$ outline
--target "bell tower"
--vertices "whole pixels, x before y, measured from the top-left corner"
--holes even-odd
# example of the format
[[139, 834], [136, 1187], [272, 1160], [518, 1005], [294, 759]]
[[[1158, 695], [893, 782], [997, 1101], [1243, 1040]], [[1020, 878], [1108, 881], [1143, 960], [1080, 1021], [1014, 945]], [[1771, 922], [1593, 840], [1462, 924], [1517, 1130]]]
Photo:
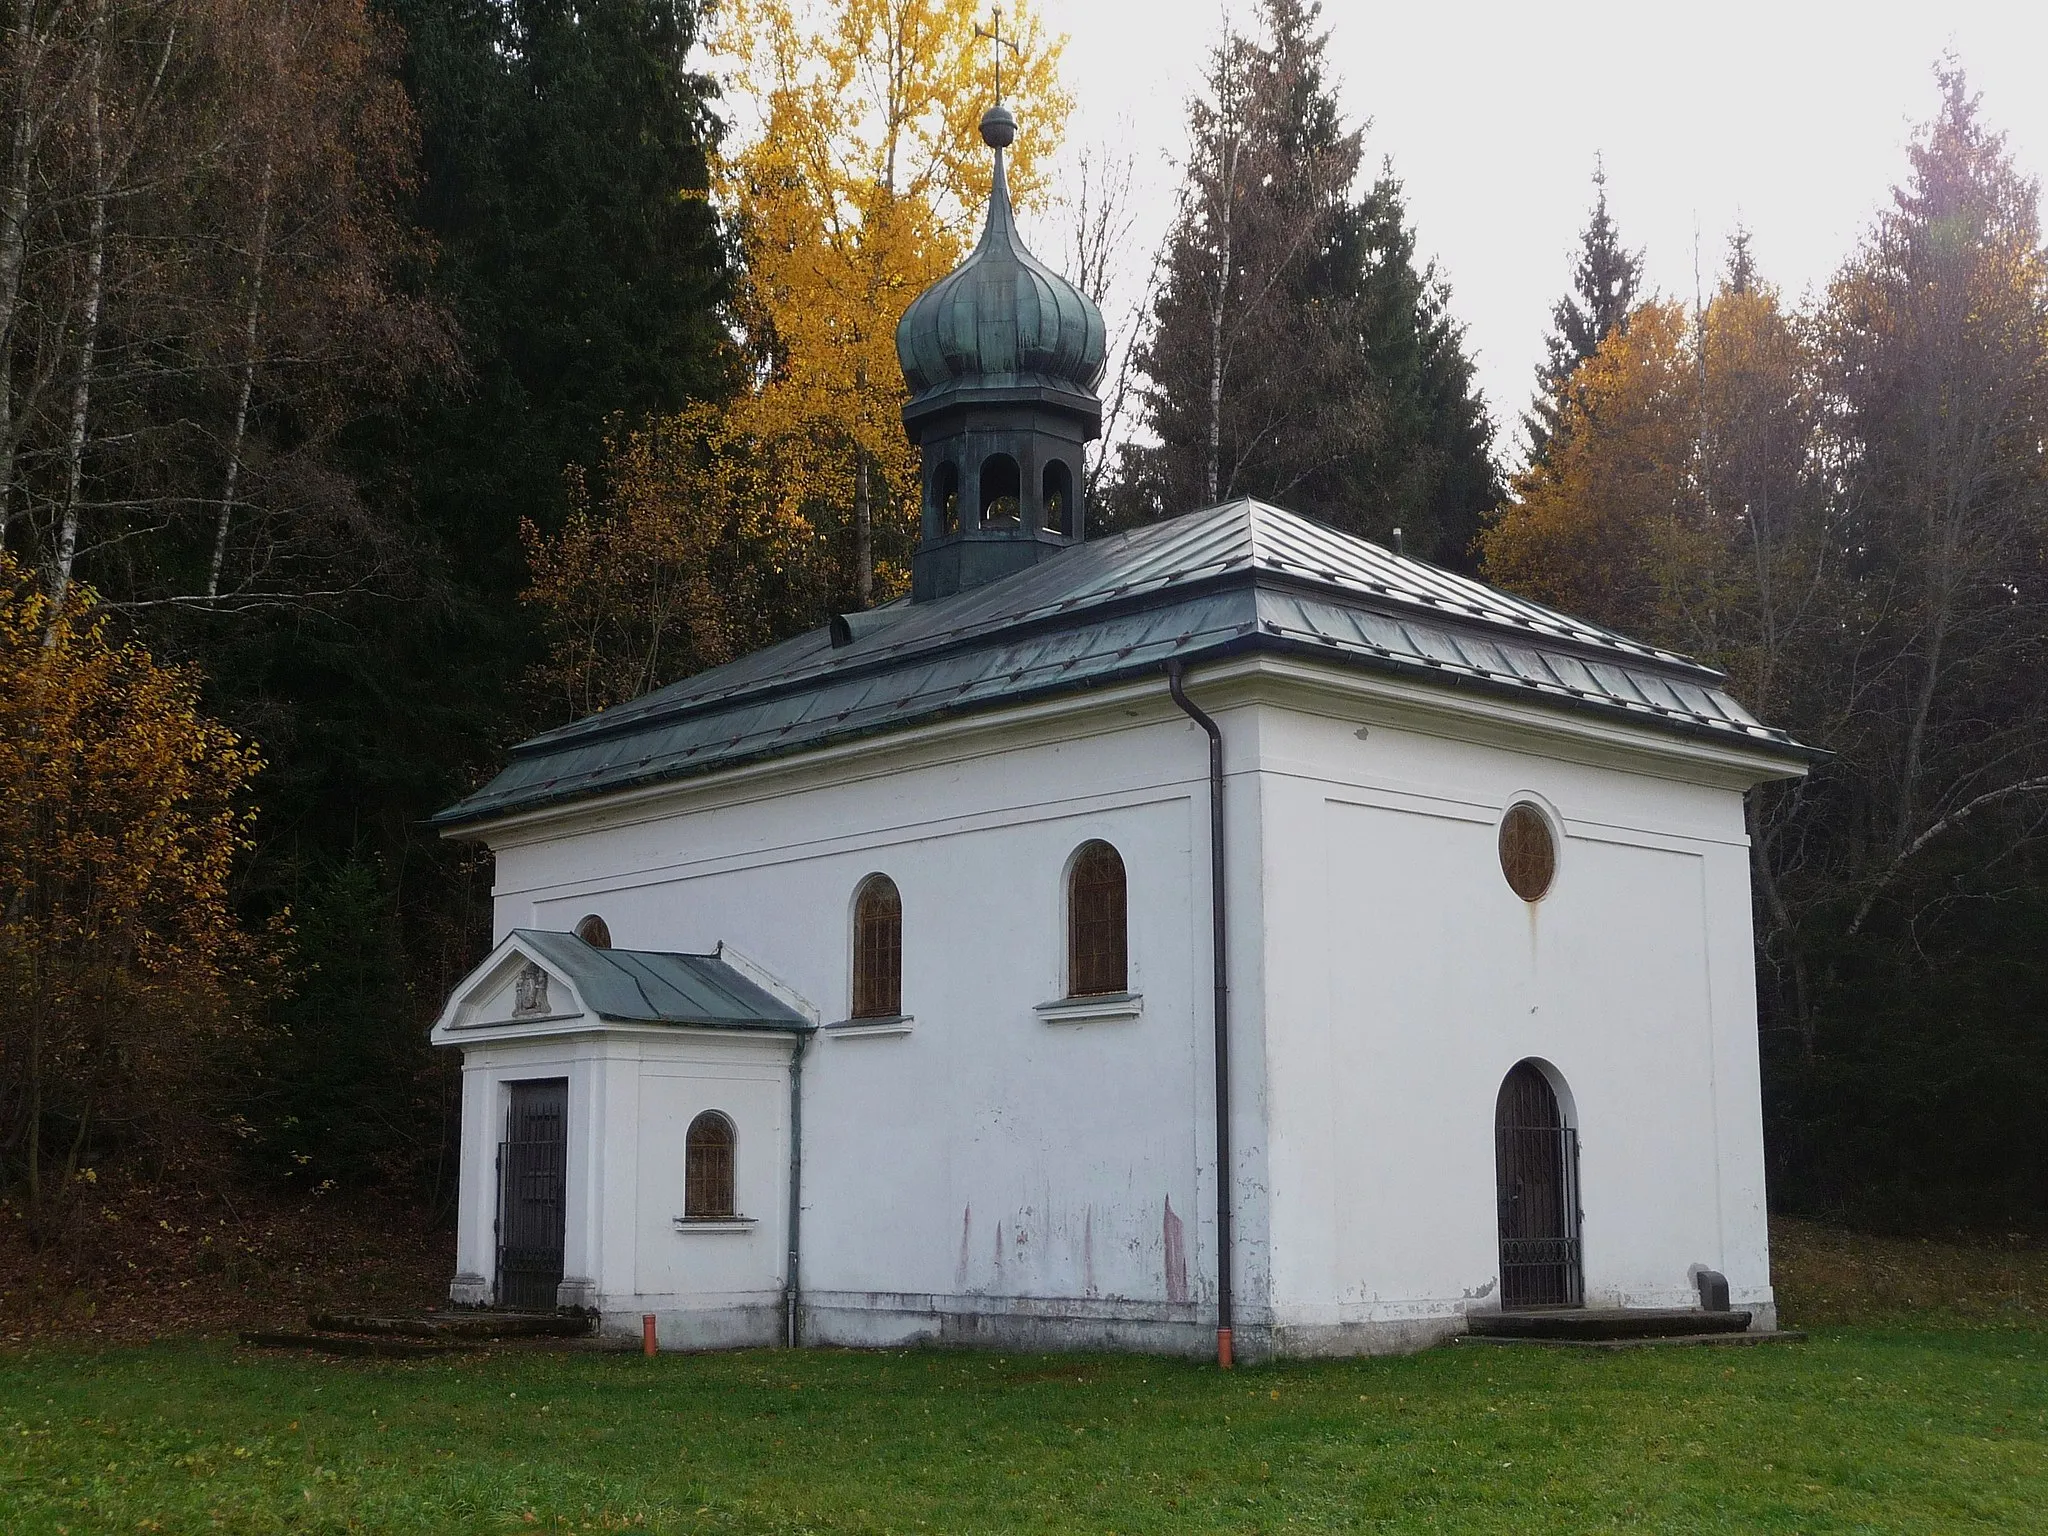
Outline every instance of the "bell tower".
[[912, 301], [897, 329], [897, 351], [911, 397], [903, 411], [905, 427], [922, 456], [922, 533], [913, 564], [912, 600], [927, 601], [1009, 575], [1084, 540], [1084, 447], [1100, 435], [1101, 407], [1095, 391], [1105, 364], [1105, 328], [1099, 309], [1078, 288], [1031, 256], [1017, 236], [1004, 167], [1004, 152], [1016, 139], [1017, 120], [999, 101], [981, 118], [980, 135], [994, 153], [993, 188], [981, 240], [960, 267]]

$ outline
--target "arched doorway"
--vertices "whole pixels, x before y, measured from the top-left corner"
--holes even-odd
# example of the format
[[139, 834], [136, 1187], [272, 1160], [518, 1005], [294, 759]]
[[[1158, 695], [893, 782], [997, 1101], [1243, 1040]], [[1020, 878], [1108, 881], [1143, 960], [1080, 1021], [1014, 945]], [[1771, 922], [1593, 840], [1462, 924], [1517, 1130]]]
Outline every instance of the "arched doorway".
[[1568, 1124], [1553, 1085], [1540, 1067], [1525, 1059], [1509, 1072], [1499, 1091], [1496, 1108], [1496, 1160], [1502, 1309], [1583, 1305], [1576, 1128]]

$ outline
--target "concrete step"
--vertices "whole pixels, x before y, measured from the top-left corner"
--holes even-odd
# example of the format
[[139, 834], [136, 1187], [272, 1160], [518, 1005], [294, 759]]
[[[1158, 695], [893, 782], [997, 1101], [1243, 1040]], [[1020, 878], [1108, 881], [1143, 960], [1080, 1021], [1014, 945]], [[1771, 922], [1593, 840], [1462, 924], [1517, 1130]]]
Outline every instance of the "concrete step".
[[580, 1315], [479, 1310], [458, 1312], [399, 1315], [320, 1313], [309, 1316], [308, 1327], [316, 1332], [342, 1335], [439, 1340], [490, 1340], [520, 1338], [580, 1337], [593, 1332], [592, 1320]]
[[302, 1350], [339, 1356], [408, 1359], [421, 1359], [455, 1355], [479, 1348], [488, 1341], [429, 1342], [424, 1340], [325, 1334], [313, 1332], [244, 1330], [237, 1336], [244, 1346], [263, 1349]]
[[238, 1336], [244, 1345], [255, 1348], [304, 1350], [339, 1356], [414, 1359], [457, 1354], [508, 1341], [584, 1340], [594, 1332], [591, 1318], [569, 1314], [481, 1310], [407, 1315], [317, 1313], [308, 1317], [305, 1330], [245, 1330]]
[[1458, 1335], [1452, 1342], [1467, 1346], [1523, 1347], [1612, 1351], [1651, 1348], [1695, 1346], [1726, 1346], [1741, 1347], [1774, 1343], [1804, 1341], [1807, 1335], [1799, 1330], [1775, 1330], [1766, 1332], [1751, 1331], [1662, 1335], [1609, 1339], [1498, 1337], [1473, 1334]]
[[1749, 1329], [1752, 1314], [1743, 1308], [1717, 1313], [1691, 1309], [1623, 1309], [1561, 1308], [1507, 1312], [1477, 1312], [1468, 1315], [1468, 1329], [1473, 1337], [1538, 1341], [1604, 1342], [1738, 1334]]

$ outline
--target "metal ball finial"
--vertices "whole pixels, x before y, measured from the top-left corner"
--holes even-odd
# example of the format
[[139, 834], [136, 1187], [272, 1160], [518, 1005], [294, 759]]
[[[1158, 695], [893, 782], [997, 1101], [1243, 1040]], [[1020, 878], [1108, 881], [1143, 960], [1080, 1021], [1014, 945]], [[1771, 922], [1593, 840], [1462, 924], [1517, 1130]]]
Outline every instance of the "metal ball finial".
[[980, 134], [986, 144], [997, 150], [1009, 147], [1014, 141], [1017, 131], [1016, 120], [1007, 107], [999, 103], [987, 109], [980, 121]]

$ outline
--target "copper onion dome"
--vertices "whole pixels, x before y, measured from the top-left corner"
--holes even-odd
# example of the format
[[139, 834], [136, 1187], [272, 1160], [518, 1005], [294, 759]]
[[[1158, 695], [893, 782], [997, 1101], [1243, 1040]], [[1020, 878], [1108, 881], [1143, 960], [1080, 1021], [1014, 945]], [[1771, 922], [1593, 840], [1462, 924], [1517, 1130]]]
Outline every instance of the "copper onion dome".
[[912, 301], [897, 328], [897, 351], [911, 399], [906, 414], [970, 390], [1034, 388], [1091, 395], [1106, 365], [1106, 333], [1100, 310], [1076, 286], [1032, 257], [1017, 236], [1001, 151], [1015, 139], [1016, 122], [1000, 103], [986, 111], [979, 125], [983, 141], [996, 151], [992, 194], [982, 238], [963, 264]]

